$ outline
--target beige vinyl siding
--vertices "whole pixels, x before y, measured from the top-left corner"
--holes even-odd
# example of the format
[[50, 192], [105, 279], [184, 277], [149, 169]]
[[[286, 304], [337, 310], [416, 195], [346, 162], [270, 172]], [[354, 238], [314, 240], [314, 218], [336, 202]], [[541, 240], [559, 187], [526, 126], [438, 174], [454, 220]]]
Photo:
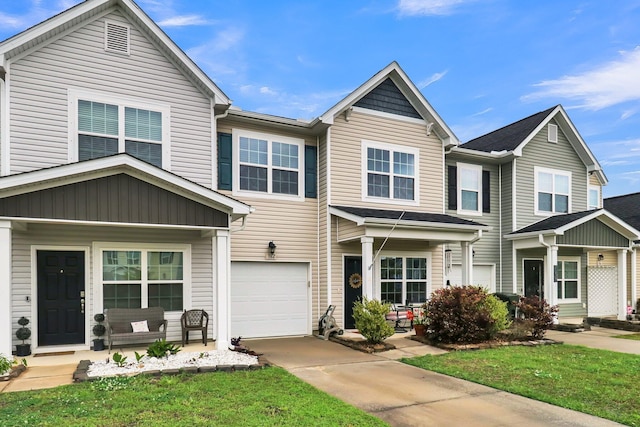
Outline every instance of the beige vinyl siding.
[[[443, 151], [442, 144], [433, 133], [427, 138], [426, 125], [410, 121], [393, 119], [354, 111], [346, 122], [343, 115], [337, 116], [331, 129], [331, 200], [333, 205], [354, 205], [393, 210], [409, 209], [407, 210], [437, 213], [443, 213]], [[415, 191], [421, 201], [419, 206], [367, 201], [362, 201], [362, 140], [366, 140], [376, 142], [420, 149], [419, 156], [419, 189]]]
[[[18, 328], [17, 319], [24, 315], [32, 321], [32, 334], [37, 335], [37, 325], [33, 324], [35, 319], [31, 303], [37, 303], [37, 295], [32, 293], [32, 270], [31, 247], [36, 246], [54, 250], [70, 248], [85, 248], [89, 250], [85, 265], [89, 267], [88, 282], [84, 284], [88, 300], [86, 317], [90, 319], [89, 328], [94, 324], [93, 320], [95, 300], [95, 285], [93, 281], [93, 242], [180, 244], [191, 244], [191, 302], [185, 301], [185, 307], [204, 308], [210, 315], [210, 333], [215, 330], [215, 311], [213, 295], [215, 285], [213, 281], [212, 238], [202, 238], [199, 231], [160, 230], [156, 229], [141, 229], [126, 227], [92, 227], [31, 224], [26, 232], [14, 230], [12, 241], [13, 248], [12, 265], [12, 323], [13, 333]], [[169, 323], [167, 340], [179, 341], [181, 337], [179, 322], [179, 314], [172, 313], [168, 318]], [[28, 295], [33, 302], [25, 301]], [[95, 338], [90, 335], [89, 339]]]
[[[636, 280], [636, 296], [637, 300], [632, 302], [633, 307], [636, 309], [636, 313], [640, 313], [640, 250], [636, 249], [632, 254], [635, 254], [636, 258], [636, 269], [631, 274], [635, 274]], [[631, 265], [629, 263], [629, 268]]]
[[[588, 253], [588, 265], [591, 266], [618, 266], [618, 258], [617, 251], [592, 251]], [[601, 262], [598, 262], [598, 255], [601, 254], [605, 257]]]
[[[327, 167], [327, 140], [324, 134], [320, 139], [318, 150], [318, 191], [319, 217], [318, 221], [319, 257], [318, 269], [319, 269], [316, 292], [312, 297], [314, 301], [314, 308], [317, 307], [318, 313], [322, 313], [329, 306], [329, 274], [327, 273], [329, 265], [327, 259], [329, 250], [328, 245], [327, 233], [329, 225], [330, 217], [328, 210]], [[317, 323], [313, 323], [313, 329], [319, 328]]]
[[587, 210], [587, 173], [586, 168], [562, 131], [558, 127], [558, 143], [551, 143], [547, 142], [547, 128], [545, 127], [524, 147], [522, 157], [517, 159], [517, 187], [516, 194], [517, 200], [515, 208], [517, 212], [517, 229], [521, 228], [545, 218], [541, 215], [535, 215], [535, 179], [534, 167], [542, 167], [571, 173], [570, 213]]
[[[171, 172], [211, 188], [211, 123], [210, 102], [151, 42], [116, 9], [105, 17], [97, 19], [11, 63], [11, 172], [16, 173], [68, 163], [68, 119], [67, 90], [71, 88], [79, 90], [90, 90], [106, 95], [170, 104], [171, 128]], [[104, 23], [105, 19], [131, 26], [131, 56], [104, 52]]]
[[[312, 319], [314, 323], [327, 308], [317, 305], [319, 279], [318, 256], [319, 220], [318, 198], [306, 198], [302, 201], [295, 201], [264, 197], [251, 197], [251, 195], [233, 195], [231, 191], [219, 191], [252, 206], [256, 210], [247, 217], [246, 226], [243, 230], [233, 234], [231, 249], [231, 259], [235, 261], [302, 262], [311, 263], [312, 269], [311, 273]], [[317, 145], [317, 138], [278, 131], [265, 127], [250, 125], [237, 120], [225, 119], [218, 122], [218, 132], [231, 133], [234, 128], [304, 139], [305, 145]], [[277, 245], [276, 258], [272, 260], [268, 254], [268, 244], [271, 240]], [[301, 164], [301, 173], [304, 173], [304, 164]]]
[[[473, 245], [475, 253], [473, 260], [474, 264], [486, 264], [488, 263], [496, 265], [496, 275], [500, 268], [500, 240], [501, 238], [500, 231], [499, 169], [499, 165], [477, 165], [482, 167], [482, 171], [490, 171], [490, 212], [479, 215], [468, 215], [458, 214], [456, 210], [446, 209], [444, 213], [486, 225], [493, 227], [491, 231], [483, 232], [482, 238]], [[448, 248], [452, 250], [453, 260], [454, 264], [461, 264], [461, 251], [459, 243], [449, 244]], [[455, 166], [459, 162], [474, 165], [473, 162], [466, 161], [462, 158], [458, 158], [451, 156], [446, 159], [445, 170], [448, 170], [448, 166]], [[445, 188], [448, 188], [448, 173], [445, 173]], [[448, 191], [445, 191], [445, 198], [448, 198]], [[448, 199], [445, 203], [445, 208], [448, 208]], [[497, 277], [495, 282], [498, 283]]]
[[354, 240], [358, 239], [364, 235], [365, 230], [364, 226], [359, 226], [353, 222], [340, 218], [333, 219], [337, 222], [337, 239], [340, 241], [350, 240]]

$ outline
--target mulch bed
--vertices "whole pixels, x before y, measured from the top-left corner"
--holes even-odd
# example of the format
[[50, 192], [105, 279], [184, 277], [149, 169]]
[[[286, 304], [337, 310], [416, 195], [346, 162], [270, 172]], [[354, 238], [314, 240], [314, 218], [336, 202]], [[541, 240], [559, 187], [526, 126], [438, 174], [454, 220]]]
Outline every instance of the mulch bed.
[[563, 342], [545, 338], [541, 339], [504, 340], [497, 339], [480, 343], [468, 344], [451, 344], [434, 342], [430, 341], [426, 336], [409, 336], [409, 339], [449, 351], [477, 350], [495, 348], [509, 346], [532, 346], [556, 344], [560, 344]]
[[336, 342], [359, 351], [367, 353], [371, 353], [382, 352], [390, 350], [396, 349], [395, 345], [385, 342], [377, 344], [372, 344], [363, 339], [352, 339], [341, 336], [335, 335], [329, 337], [330, 341]]

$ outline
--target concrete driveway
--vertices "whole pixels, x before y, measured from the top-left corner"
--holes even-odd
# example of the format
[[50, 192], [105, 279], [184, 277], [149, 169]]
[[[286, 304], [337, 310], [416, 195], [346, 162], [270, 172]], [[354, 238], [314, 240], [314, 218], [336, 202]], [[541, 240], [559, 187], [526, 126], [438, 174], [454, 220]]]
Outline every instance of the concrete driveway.
[[522, 397], [466, 381], [408, 366], [394, 359], [402, 357], [441, 351], [403, 338], [392, 341], [400, 350], [372, 355], [362, 353], [339, 344], [312, 337], [262, 340], [248, 340], [247, 345], [253, 350], [263, 353], [270, 362], [285, 369], [311, 385], [384, 420], [393, 426], [533, 426], [587, 426], [592, 427], [621, 425], [606, 420]]

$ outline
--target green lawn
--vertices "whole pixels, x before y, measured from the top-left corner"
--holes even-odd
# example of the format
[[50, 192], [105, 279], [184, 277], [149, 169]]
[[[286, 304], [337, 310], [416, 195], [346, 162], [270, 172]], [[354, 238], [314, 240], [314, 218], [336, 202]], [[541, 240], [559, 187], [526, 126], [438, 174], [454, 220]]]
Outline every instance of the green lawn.
[[640, 426], [640, 356], [567, 345], [548, 345], [533, 347], [516, 346], [485, 350], [453, 352], [438, 356], [427, 356], [401, 360], [403, 362], [429, 370], [468, 380], [535, 399], [633, 426]]
[[632, 340], [640, 340], [640, 333], [635, 333], [633, 334], [618, 335], [614, 336], [614, 338], [618, 338]]
[[179, 376], [112, 378], [42, 390], [0, 394], [0, 426], [146, 426], [169, 425], [204, 426], [387, 426], [384, 422], [316, 389], [276, 366], [255, 371], [223, 372]]

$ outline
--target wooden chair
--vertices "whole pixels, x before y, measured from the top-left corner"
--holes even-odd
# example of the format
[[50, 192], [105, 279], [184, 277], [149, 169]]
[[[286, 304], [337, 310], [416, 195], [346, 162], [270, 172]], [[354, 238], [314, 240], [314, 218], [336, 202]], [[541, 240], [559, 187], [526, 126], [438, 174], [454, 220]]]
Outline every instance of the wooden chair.
[[208, 313], [206, 311], [198, 309], [186, 310], [182, 313], [181, 319], [182, 337], [182, 346], [184, 347], [186, 342], [188, 345], [188, 337], [189, 331], [201, 331], [202, 335], [202, 341], [205, 346], [207, 345], [207, 333], [209, 317]]

